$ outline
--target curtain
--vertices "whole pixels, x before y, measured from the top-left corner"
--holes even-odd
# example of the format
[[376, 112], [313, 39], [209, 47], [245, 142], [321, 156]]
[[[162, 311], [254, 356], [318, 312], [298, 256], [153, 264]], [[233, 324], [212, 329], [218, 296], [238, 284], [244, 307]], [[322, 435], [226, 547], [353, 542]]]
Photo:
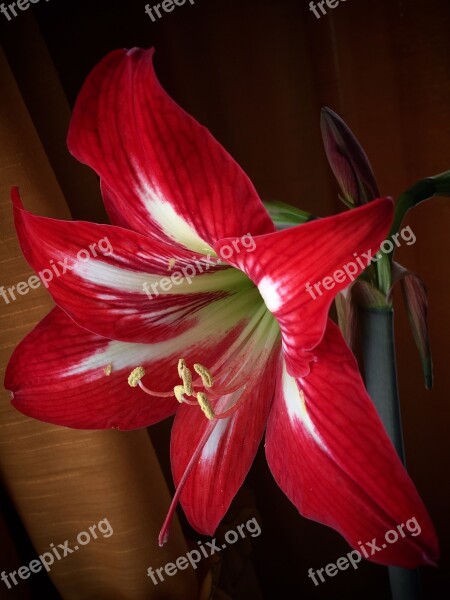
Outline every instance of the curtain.
[[[57, 548], [68, 539], [73, 549], [77, 534], [106, 519], [114, 533], [110, 536], [101, 535], [82, 549], [51, 565], [50, 577], [62, 598], [132, 598], [137, 600], [152, 597], [153, 584], [147, 575], [147, 567], [163, 565], [188, 551], [180, 526], [176, 523], [169, 543], [161, 551], [157, 546], [158, 533], [171, 498], [146, 429], [124, 434], [117, 431], [78, 431], [47, 424], [25, 417], [11, 407], [8, 393], [2, 389], [0, 407], [0, 469], [5, 487], [38, 555], [49, 551], [51, 542]], [[21, 254], [15, 234], [9, 197], [11, 183], [19, 186], [28, 209], [40, 215], [69, 219], [70, 215], [65, 199], [38, 133], [28, 111], [3, 52], [0, 56], [0, 86], [2, 93], [0, 124], [1, 280], [6, 289], [28, 279], [32, 272]], [[6, 363], [14, 347], [53, 306], [43, 287], [12, 299], [8, 292], [8, 304], [2, 299], [1, 322], [1, 377], [3, 381]], [[47, 110], [52, 111], [55, 126], [67, 128], [69, 109], [48, 56], [43, 51], [37, 63], [47, 76], [26, 92], [47, 99]], [[180, 577], [165, 584], [165, 591], [171, 598], [196, 598], [195, 572], [185, 570]], [[30, 590], [30, 581], [20, 579], [12, 593], [23, 599]], [[2, 522], [6, 543], [13, 552], [14, 545]], [[16, 570], [19, 563], [10, 556], [7, 565]], [[9, 597], [9, 591], [1, 583], [0, 594]], [[90, 192], [78, 186], [81, 196]], [[107, 523], [101, 526], [108, 535]], [[39, 37], [35, 46], [40, 49]], [[44, 134], [51, 134], [48, 127]]]

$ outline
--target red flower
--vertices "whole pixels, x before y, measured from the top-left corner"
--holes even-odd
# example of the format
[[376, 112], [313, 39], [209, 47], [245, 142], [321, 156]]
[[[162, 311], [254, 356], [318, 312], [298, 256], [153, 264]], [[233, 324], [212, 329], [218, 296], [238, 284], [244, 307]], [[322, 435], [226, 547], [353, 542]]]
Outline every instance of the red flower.
[[[49, 290], [58, 305], [17, 348], [8, 367], [5, 384], [13, 393], [13, 403], [23, 414], [69, 427], [130, 429], [148, 426], [177, 412], [172, 432], [171, 455], [177, 493], [160, 539], [164, 541], [178, 496], [192, 525], [201, 532], [212, 535], [250, 468], [267, 423], [266, 448], [268, 463], [277, 482], [303, 515], [336, 528], [354, 548], [415, 516], [422, 529], [421, 536], [402, 538], [373, 557], [375, 561], [411, 567], [437, 558], [437, 542], [431, 521], [412, 483], [397, 456], [365, 390], [355, 360], [336, 326], [326, 317], [333, 298], [348, 282], [340, 283], [313, 301], [304, 284], [325, 278], [352, 259], [353, 253], [376, 252], [392, 221], [392, 201], [383, 198], [347, 213], [277, 232], [248, 177], [210, 134], [171, 100], [158, 83], [152, 67], [152, 51], [114, 51], [96, 67], [83, 88], [75, 108], [68, 141], [71, 152], [98, 172], [106, 206], [114, 226], [60, 221], [34, 216], [22, 208], [17, 191], [13, 194], [17, 232], [26, 258], [36, 271], [65, 262], [67, 272], [49, 282]], [[168, 277], [172, 272], [184, 273], [196, 263], [196, 275], [168, 285]], [[108, 239], [108, 252], [94, 254], [95, 241]], [[80, 248], [92, 250], [89, 262], [76, 261]]]

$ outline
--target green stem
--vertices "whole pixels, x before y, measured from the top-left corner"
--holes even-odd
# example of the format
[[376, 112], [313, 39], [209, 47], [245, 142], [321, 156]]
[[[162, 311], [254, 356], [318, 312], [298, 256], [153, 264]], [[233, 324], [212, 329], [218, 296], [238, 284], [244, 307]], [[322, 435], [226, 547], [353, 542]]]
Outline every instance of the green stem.
[[[396, 362], [393, 323], [393, 310], [389, 309], [383, 310], [379, 309], [361, 308], [361, 320], [363, 336], [363, 355], [366, 387], [377, 409], [379, 415], [403, 463], [405, 463], [396, 367]], [[420, 600], [421, 596], [419, 574], [417, 569], [409, 570], [397, 567], [388, 567], [392, 598], [394, 600]]]
[[450, 197], [450, 171], [446, 171], [435, 176], [426, 178], [418, 182], [400, 196], [396, 202], [394, 218], [389, 237], [398, 232], [405, 216], [408, 210], [422, 202], [436, 196]]

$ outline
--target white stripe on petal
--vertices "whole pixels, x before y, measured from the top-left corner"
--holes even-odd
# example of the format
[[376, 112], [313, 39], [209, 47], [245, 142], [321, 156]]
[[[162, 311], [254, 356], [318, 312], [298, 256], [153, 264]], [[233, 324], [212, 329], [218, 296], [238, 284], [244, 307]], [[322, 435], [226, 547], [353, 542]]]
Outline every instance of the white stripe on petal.
[[65, 372], [66, 376], [88, 372], [93, 370], [92, 378], [98, 377], [99, 373], [94, 370], [111, 363], [116, 370], [135, 367], [147, 361], [174, 355], [181, 356], [191, 347], [198, 344], [200, 340], [212, 337], [220, 338], [240, 321], [244, 321], [250, 319], [255, 302], [258, 302], [257, 290], [255, 288], [213, 302], [198, 311], [196, 323], [190, 328], [178, 335], [169, 339], [151, 344], [131, 343], [111, 341], [103, 348], [72, 367]]
[[149, 182], [146, 174], [141, 171], [139, 167], [139, 162], [136, 161], [134, 167], [140, 180], [141, 188], [137, 190], [137, 194], [141, 197], [145, 206], [153, 219], [167, 236], [190, 250], [204, 254], [212, 253], [214, 255], [214, 251], [198, 234], [191, 224], [186, 221], [182, 216], [178, 214], [170, 203], [165, 198], [157, 186]]
[[314, 424], [311, 419], [308, 413], [303, 396], [299, 390], [295, 379], [288, 374], [285, 363], [283, 360], [282, 387], [284, 400], [290, 421], [293, 423], [298, 420], [313, 439], [324, 451], [328, 453], [328, 449]]
[[[195, 265], [183, 265], [192, 269], [188, 271], [182, 271], [182, 267], [178, 270], [173, 271], [166, 276], [133, 271], [112, 265], [99, 260], [83, 263], [77, 263], [72, 271], [77, 275], [88, 282], [114, 290], [126, 292], [146, 294], [143, 286], [147, 283], [148, 293], [155, 295], [195, 293], [242, 288], [247, 283], [250, 288], [251, 283], [245, 274], [236, 269], [232, 268], [201, 274]], [[179, 284], [177, 278], [171, 280], [171, 285], [169, 290], [165, 292], [161, 289], [161, 281], [169, 278], [178, 272], [183, 279]], [[154, 288], [152, 293], [152, 284]]]
[[209, 461], [214, 459], [219, 445], [227, 429], [228, 423], [231, 417], [219, 420], [216, 425], [208, 440], [203, 449], [201, 454], [200, 461]]
[[275, 283], [270, 277], [266, 276], [261, 279], [258, 285], [258, 288], [264, 300], [267, 307], [272, 313], [277, 311], [282, 305], [282, 300], [278, 291], [277, 285]]

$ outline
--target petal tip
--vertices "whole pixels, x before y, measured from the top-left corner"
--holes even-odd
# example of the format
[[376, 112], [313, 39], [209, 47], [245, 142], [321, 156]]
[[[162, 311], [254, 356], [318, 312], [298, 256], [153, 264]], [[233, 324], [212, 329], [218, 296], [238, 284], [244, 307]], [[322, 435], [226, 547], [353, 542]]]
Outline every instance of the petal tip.
[[155, 53], [155, 47], [146, 48], [134, 47], [129, 49], [124, 49], [125, 56], [128, 58], [134, 58], [138, 59], [142, 56], [150, 60], [152, 60]]
[[18, 185], [11, 188], [11, 190], [10, 197], [14, 208], [24, 209], [24, 207], [21, 198]]

